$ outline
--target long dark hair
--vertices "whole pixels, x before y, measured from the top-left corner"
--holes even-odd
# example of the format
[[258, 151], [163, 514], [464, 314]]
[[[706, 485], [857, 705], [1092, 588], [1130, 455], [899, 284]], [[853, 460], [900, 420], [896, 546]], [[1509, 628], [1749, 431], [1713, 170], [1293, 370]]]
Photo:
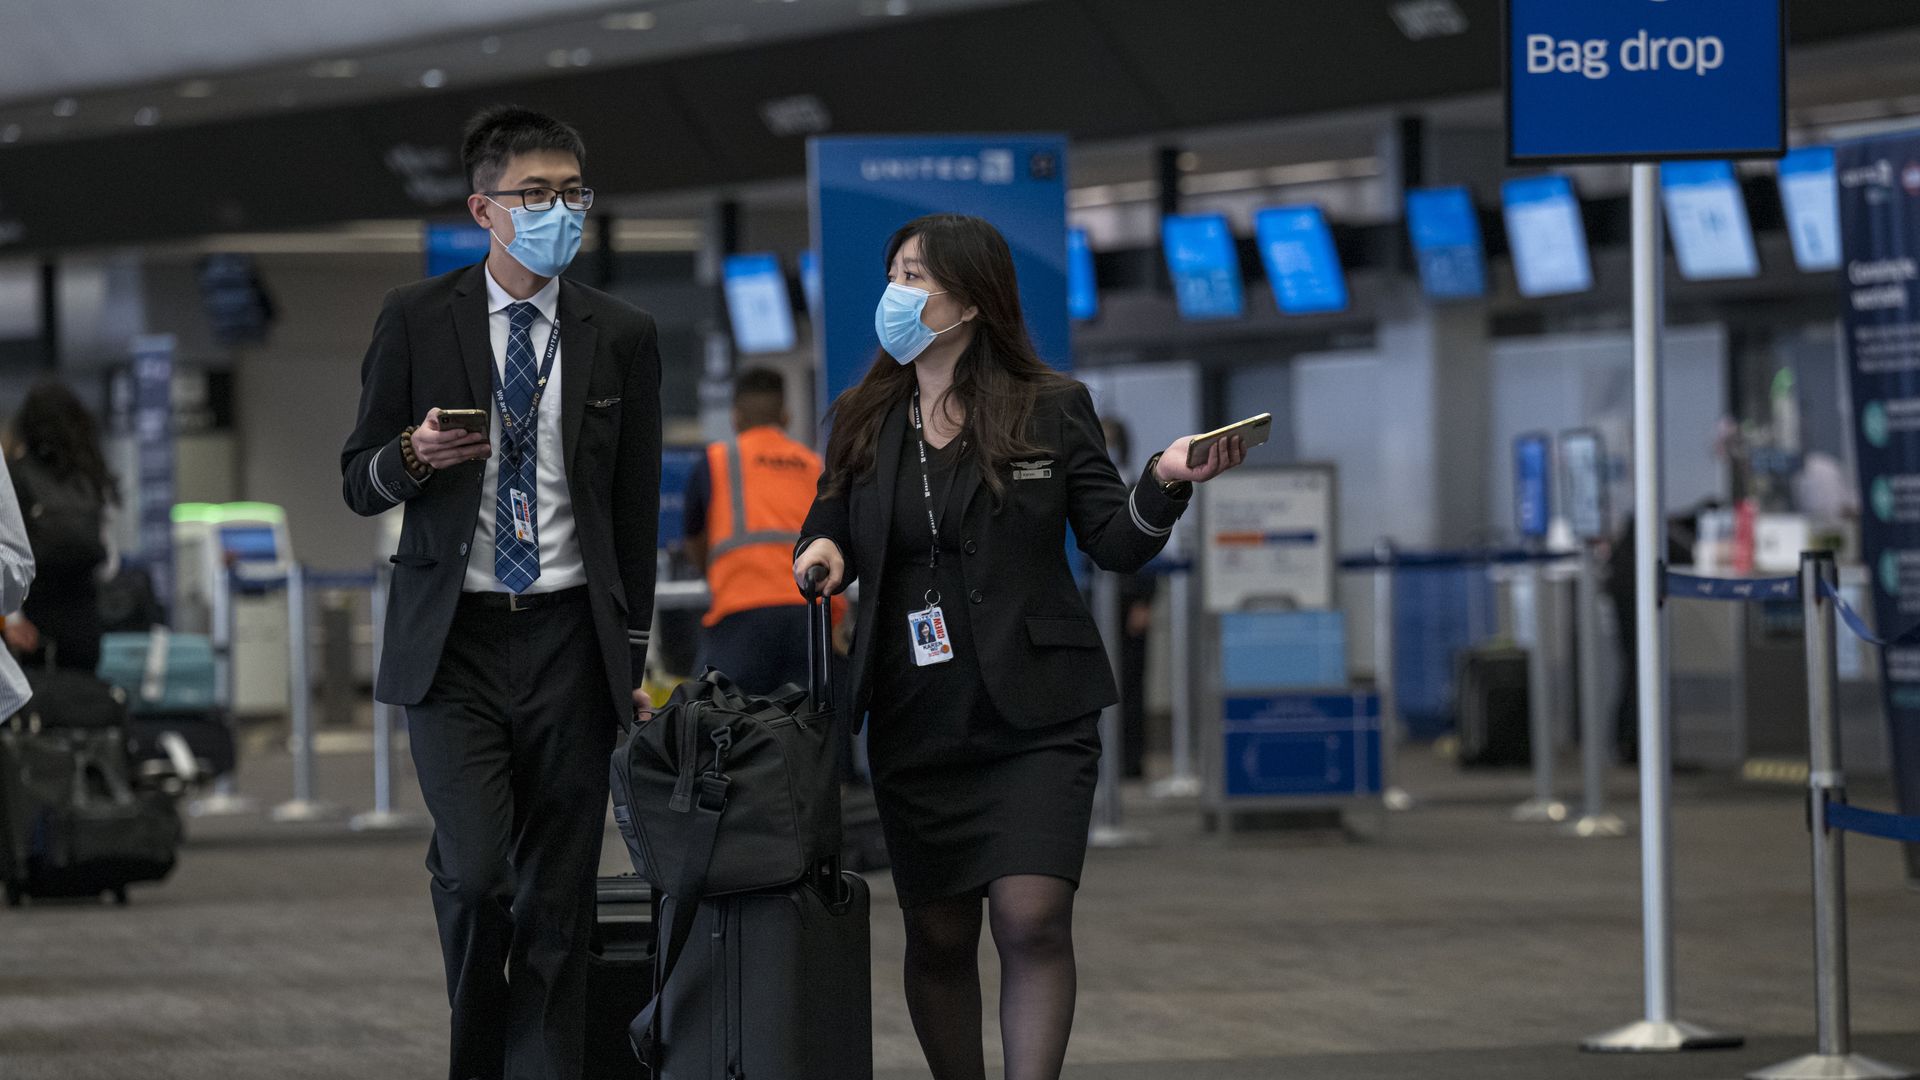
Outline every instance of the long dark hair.
[[[1004, 491], [1000, 467], [1011, 459], [1041, 452], [1027, 438], [1027, 425], [1039, 396], [1075, 385], [1039, 359], [1030, 338], [1020, 304], [1015, 266], [1006, 240], [994, 226], [979, 217], [937, 213], [912, 220], [891, 236], [884, 263], [890, 270], [895, 256], [910, 238], [920, 237], [920, 259], [930, 277], [950, 291], [961, 306], [978, 308], [972, 341], [958, 360], [950, 388], [927, 412], [938, 409], [951, 419], [956, 401], [967, 424], [983, 480], [997, 499]], [[828, 414], [832, 427], [825, 463], [830, 491], [841, 491], [874, 467], [880, 431], [888, 414], [909, 396], [916, 378], [911, 365], [900, 365], [882, 349], [861, 381], [838, 397]]]
[[70, 481], [78, 480], [92, 487], [105, 502], [119, 503], [118, 485], [106, 466], [97, 421], [81, 401], [64, 383], [51, 379], [39, 381], [29, 391], [13, 421], [15, 455], [31, 457], [57, 477]]

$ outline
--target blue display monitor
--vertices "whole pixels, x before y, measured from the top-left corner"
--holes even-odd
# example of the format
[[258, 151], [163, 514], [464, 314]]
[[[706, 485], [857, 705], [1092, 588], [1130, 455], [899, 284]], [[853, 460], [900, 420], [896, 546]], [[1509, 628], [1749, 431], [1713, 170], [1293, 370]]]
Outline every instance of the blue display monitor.
[[1077, 228], [1068, 230], [1068, 298], [1069, 314], [1073, 319], [1085, 321], [1094, 319], [1098, 314], [1098, 294], [1093, 260], [1086, 230]]
[[1430, 298], [1447, 300], [1483, 297], [1487, 290], [1485, 255], [1479, 218], [1469, 190], [1463, 187], [1410, 190], [1407, 194], [1407, 224], [1424, 291]]
[[491, 240], [490, 232], [469, 221], [427, 223], [425, 234], [426, 275], [432, 277], [481, 262], [487, 257]]
[[1682, 277], [1691, 281], [1749, 278], [1758, 276], [1760, 266], [1744, 198], [1731, 164], [1725, 161], [1668, 162], [1661, 166], [1661, 189], [1668, 227]]
[[685, 517], [686, 495], [692, 473], [699, 462], [707, 456], [704, 447], [668, 447], [663, 449], [661, 457], [661, 485], [659, 505], [658, 543], [661, 548], [668, 548], [685, 541]]
[[1287, 314], [1314, 314], [1344, 311], [1348, 305], [1348, 292], [1344, 274], [1325, 216], [1317, 205], [1264, 208], [1255, 215], [1256, 234], [1265, 270], [1279, 308]]
[[811, 318], [818, 320], [822, 311], [821, 278], [818, 254], [811, 249], [800, 252], [799, 265], [803, 293]]
[[1545, 433], [1529, 433], [1516, 437], [1514, 485], [1516, 528], [1521, 538], [1542, 539], [1548, 535], [1551, 518], [1551, 440]]
[[1593, 287], [1590, 256], [1579, 204], [1569, 179], [1559, 174], [1510, 180], [1503, 184], [1504, 214], [1519, 292], [1529, 298], [1585, 292]]
[[724, 289], [736, 347], [745, 354], [784, 352], [796, 348], [796, 337], [791, 300], [785, 276], [777, 255], [763, 254], [728, 255], [724, 268]]
[[1791, 151], [1779, 162], [1779, 185], [1796, 263], [1803, 272], [1837, 271], [1841, 263], [1837, 182], [1834, 150], [1829, 147], [1811, 147]]
[[1244, 288], [1235, 241], [1226, 217], [1221, 214], [1170, 215], [1163, 219], [1163, 245], [1181, 315], [1187, 319], [1202, 320], [1241, 317], [1244, 313]]

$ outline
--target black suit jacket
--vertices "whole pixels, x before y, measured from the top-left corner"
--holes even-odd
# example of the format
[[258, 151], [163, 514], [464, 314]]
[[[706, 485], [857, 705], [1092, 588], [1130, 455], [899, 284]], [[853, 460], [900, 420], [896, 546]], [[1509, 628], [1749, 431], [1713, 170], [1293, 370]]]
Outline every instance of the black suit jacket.
[[[345, 501], [356, 513], [372, 516], [405, 503], [405, 519], [394, 567], [385, 638], [389, 642], [375, 686], [379, 700], [398, 705], [419, 704], [432, 684], [467, 571], [482, 496], [484, 462], [470, 462], [415, 482], [404, 468], [399, 436], [432, 408], [489, 408], [494, 360], [489, 333], [484, 263], [395, 289], [387, 295], [362, 367], [362, 394], [357, 423], [341, 454]], [[616, 715], [629, 716], [632, 689], [642, 684], [654, 596], [661, 445], [657, 332], [651, 315], [613, 297], [563, 278], [557, 312], [561, 337], [562, 450], [593, 615]]]
[[[1108, 455], [1101, 425], [1086, 387], [1077, 384], [1036, 403], [1028, 439], [1049, 451], [1025, 460], [1039, 476], [1016, 480], [1014, 464], [1003, 465], [1006, 494], [997, 504], [972, 453], [962, 459], [955, 479], [965, 511], [959, 525], [967, 596], [945, 598], [945, 603], [970, 605], [971, 640], [955, 643], [977, 655], [989, 694], [1002, 716], [1019, 728], [1044, 726], [1103, 709], [1119, 699], [1103, 642], [1067, 564], [1065, 531], [1070, 522], [1078, 546], [1105, 570], [1135, 572], [1162, 550], [1187, 501], [1170, 498], [1158, 482], [1146, 474], [1131, 488], [1122, 481]], [[847, 561], [847, 581], [860, 580], [857, 627], [851, 662], [851, 716], [859, 724], [871, 705], [873, 634], [904, 632], [903, 612], [877, 612], [900, 459], [895, 449], [908, 430], [903, 399], [882, 427], [875, 468], [838, 494], [825, 495], [825, 475], [796, 553], [817, 537], [832, 539]]]

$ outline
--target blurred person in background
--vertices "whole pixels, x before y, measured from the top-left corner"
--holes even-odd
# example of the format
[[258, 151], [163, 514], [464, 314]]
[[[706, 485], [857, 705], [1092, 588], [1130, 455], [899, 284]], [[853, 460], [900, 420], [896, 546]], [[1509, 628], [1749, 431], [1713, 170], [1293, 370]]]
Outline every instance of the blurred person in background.
[[[1127, 779], [1145, 776], [1146, 722], [1145, 681], [1149, 634], [1152, 626], [1154, 601], [1157, 594], [1158, 578], [1152, 573], [1119, 574], [1122, 627], [1120, 686], [1122, 729], [1122, 772]], [[1101, 420], [1114, 465], [1125, 476], [1131, 464], [1130, 436], [1124, 422], [1108, 415]]]
[[103, 629], [98, 600], [100, 580], [113, 555], [108, 539], [108, 514], [119, 502], [118, 485], [106, 466], [97, 421], [70, 388], [49, 379], [33, 386], [15, 417], [7, 439], [9, 470], [35, 563], [35, 586], [17, 615], [7, 618], [4, 633], [9, 648], [28, 667], [56, 667], [93, 674], [99, 663]]
[[[691, 562], [705, 575], [711, 596], [697, 668], [716, 667], [749, 694], [766, 694], [785, 684], [807, 686], [806, 601], [793, 587], [790, 556], [814, 497], [822, 467], [816, 453], [784, 432], [791, 420], [782, 374], [767, 368], [751, 368], [736, 377], [731, 418], [736, 437], [712, 443], [689, 477], [685, 503], [686, 551]], [[844, 613], [845, 600], [834, 598], [836, 616]]]

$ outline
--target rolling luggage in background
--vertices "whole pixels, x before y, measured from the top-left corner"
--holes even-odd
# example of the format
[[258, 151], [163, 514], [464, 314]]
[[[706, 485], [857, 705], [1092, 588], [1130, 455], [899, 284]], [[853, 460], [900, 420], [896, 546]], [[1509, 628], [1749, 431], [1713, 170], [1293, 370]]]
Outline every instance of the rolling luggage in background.
[[655, 928], [652, 890], [635, 874], [599, 877], [597, 884], [597, 916], [588, 961], [587, 1031], [584, 1080], [648, 1080], [645, 1068], [639, 1064], [632, 1047], [628, 1027], [633, 1017], [646, 1005], [652, 994]]
[[1527, 652], [1516, 648], [1484, 648], [1461, 653], [1458, 681], [1457, 724], [1460, 764], [1467, 767], [1523, 767], [1530, 764], [1530, 717]]
[[210, 639], [202, 635], [172, 633], [161, 626], [149, 632], [110, 633], [103, 637], [99, 678], [124, 692], [131, 716], [129, 728], [131, 750], [137, 763], [169, 761], [162, 738], [170, 733], [180, 736], [197, 764], [199, 777], [208, 779], [230, 773], [237, 766], [237, 744], [232, 729], [217, 710], [215, 667]]

